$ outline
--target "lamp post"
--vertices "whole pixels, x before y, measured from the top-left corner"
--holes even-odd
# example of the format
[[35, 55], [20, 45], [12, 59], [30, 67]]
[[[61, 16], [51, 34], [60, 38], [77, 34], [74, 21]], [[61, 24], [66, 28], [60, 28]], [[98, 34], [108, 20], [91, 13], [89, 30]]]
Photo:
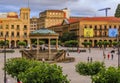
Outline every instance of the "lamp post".
[[[4, 45], [4, 69], [6, 66], [6, 36], [5, 34]], [[6, 68], [4, 71], [4, 83], [6, 83]]]
[[90, 45], [91, 45], [90, 38], [90, 33], [89, 36], [89, 54], [91, 52]]
[[118, 50], [118, 68], [120, 65], [120, 54], [119, 43], [119, 37], [117, 33], [116, 38], [117, 36], [117, 42], [118, 46], [117, 44]]

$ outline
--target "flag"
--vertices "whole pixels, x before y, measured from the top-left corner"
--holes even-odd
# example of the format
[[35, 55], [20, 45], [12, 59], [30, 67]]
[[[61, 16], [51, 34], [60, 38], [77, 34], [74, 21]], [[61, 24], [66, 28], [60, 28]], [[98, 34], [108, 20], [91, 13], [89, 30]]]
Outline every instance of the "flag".
[[108, 32], [108, 36], [111, 37], [116, 37], [118, 33], [118, 29], [114, 28], [110, 28]]
[[84, 28], [84, 37], [93, 37], [93, 28]]

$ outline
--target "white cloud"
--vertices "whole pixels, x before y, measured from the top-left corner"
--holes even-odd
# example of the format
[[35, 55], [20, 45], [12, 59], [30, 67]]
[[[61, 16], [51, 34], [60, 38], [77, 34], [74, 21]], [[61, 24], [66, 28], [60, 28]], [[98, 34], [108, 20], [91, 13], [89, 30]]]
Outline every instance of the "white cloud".
[[[97, 10], [104, 8], [109, 7], [112, 9], [108, 11], [108, 15], [113, 16], [117, 6], [120, 1], [120, 0], [29, 0], [29, 5], [31, 9], [31, 16], [35, 16], [36, 15], [38, 16], [40, 12], [48, 9], [62, 9], [68, 7], [71, 11], [71, 15], [74, 16], [72, 15], [76, 16], [74, 15], [81, 16], [87, 15], [90, 16], [95, 16], [93, 15], [100, 16], [105, 16], [105, 11], [99, 11]], [[0, 0], [0, 12], [16, 11], [20, 11], [18, 10], [22, 7], [27, 7], [28, 5], [28, 0]]]

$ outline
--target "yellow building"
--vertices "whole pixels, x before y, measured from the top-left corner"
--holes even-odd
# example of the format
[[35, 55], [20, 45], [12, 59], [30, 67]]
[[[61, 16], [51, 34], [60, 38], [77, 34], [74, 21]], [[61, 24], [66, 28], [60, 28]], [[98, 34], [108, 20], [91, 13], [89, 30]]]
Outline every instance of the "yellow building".
[[65, 18], [69, 18], [69, 10], [66, 8], [65, 8], [61, 10], [46, 10], [42, 12], [39, 14], [38, 27], [41, 28], [45, 27], [45, 28], [59, 24], [61, 24]]
[[[6, 40], [10, 41], [9, 42], [9, 47], [16, 47], [18, 46], [18, 42], [21, 41], [25, 41], [28, 45], [29, 41], [29, 39], [30, 27], [29, 29], [30, 25], [30, 9], [28, 8], [21, 8], [20, 11], [20, 18], [19, 15], [15, 12], [10, 12], [5, 14], [7, 15], [3, 14], [0, 14], [1, 15], [0, 18], [0, 40], [4, 40], [6, 34]], [[3, 15], [5, 16], [2, 16]]]
[[32, 32], [38, 29], [38, 18], [37, 17], [33, 17], [31, 18], [30, 19], [30, 32]]
[[[109, 31], [110, 29], [114, 29], [118, 30], [117, 32], [119, 38], [120, 36], [120, 18], [112, 17], [83, 17], [79, 18], [71, 17], [71, 18], [67, 20], [67, 19], [64, 20], [61, 25], [59, 25], [53, 26], [48, 28], [51, 29], [58, 33], [60, 34], [58, 35], [62, 36], [63, 33], [67, 32], [71, 32], [75, 33], [77, 38], [79, 42], [79, 46], [81, 47], [85, 47], [82, 44], [83, 42], [88, 41], [92, 42], [92, 47], [97, 47], [97, 42], [100, 41], [109, 41], [111, 43], [114, 41], [116, 41], [116, 37], [110, 37], [109, 34], [110, 33]], [[87, 33], [86, 32], [90, 32], [89, 33], [91, 32], [92, 34], [88, 34], [90, 35], [86, 36]], [[86, 29], [90, 29], [87, 31], [86, 30]]]

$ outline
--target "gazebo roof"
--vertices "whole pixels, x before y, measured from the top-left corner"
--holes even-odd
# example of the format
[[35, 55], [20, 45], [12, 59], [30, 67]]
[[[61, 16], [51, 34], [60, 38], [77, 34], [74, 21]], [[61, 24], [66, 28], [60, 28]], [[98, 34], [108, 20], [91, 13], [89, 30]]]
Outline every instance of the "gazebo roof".
[[31, 34], [55, 34], [57, 33], [53, 31], [46, 28], [41, 28], [38, 30], [36, 30], [30, 33]]

